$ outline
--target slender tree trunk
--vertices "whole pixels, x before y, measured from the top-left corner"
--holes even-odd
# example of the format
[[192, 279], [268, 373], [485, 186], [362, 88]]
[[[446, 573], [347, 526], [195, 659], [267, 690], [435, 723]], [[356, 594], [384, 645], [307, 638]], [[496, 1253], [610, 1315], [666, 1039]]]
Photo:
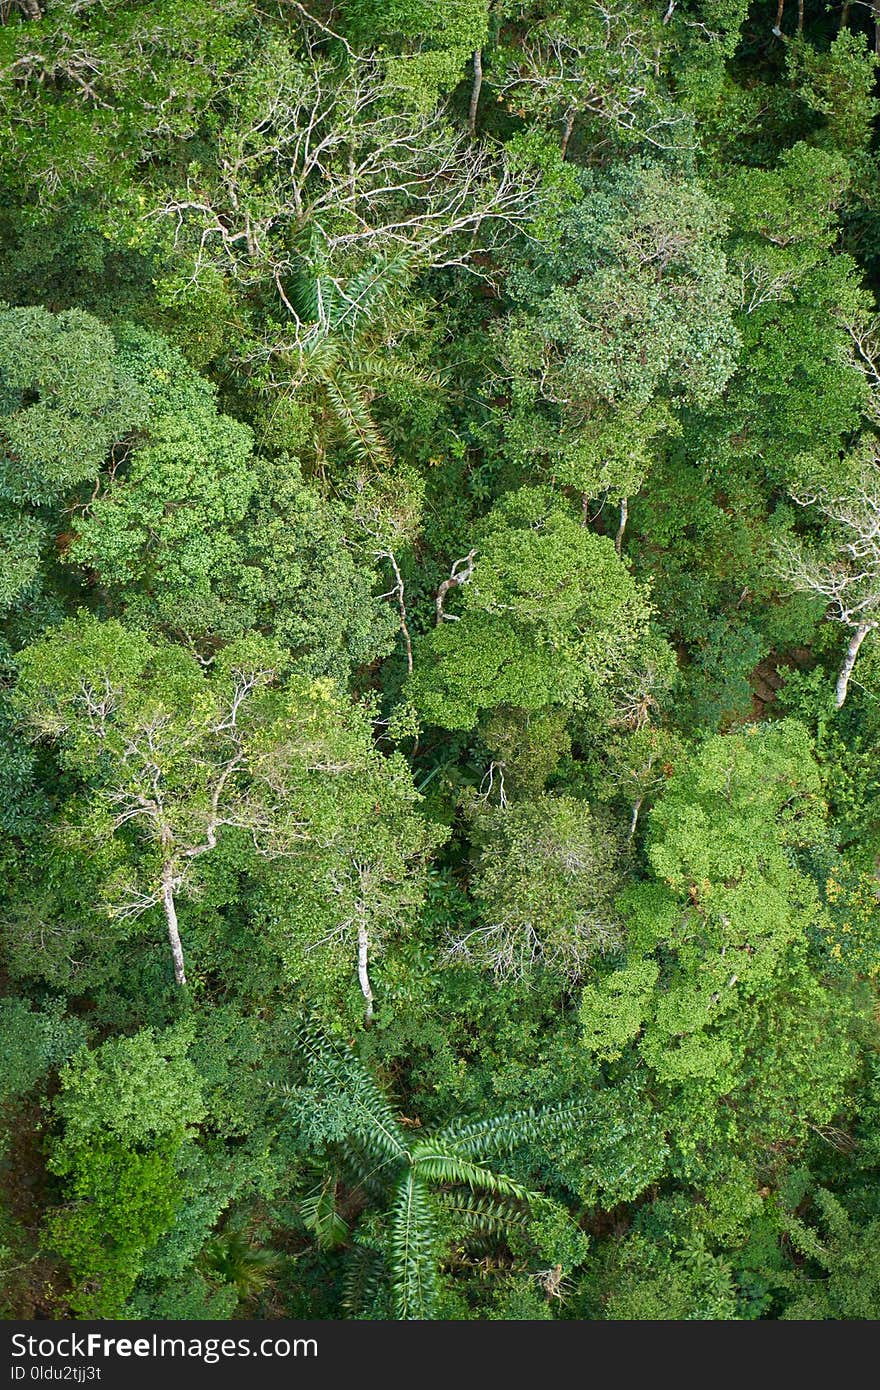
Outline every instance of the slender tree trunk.
[[629, 829], [628, 838], [631, 842], [635, 836], [640, 812], [643, 802], [643, 797], [639, 797], [634, 804]]
[[576, 116], [576, 111], [572, 108], [567, 114], [565, 120], [561, 145], [561, 157], [565, 161], [569, 143], [573, 132]]
[[850, 678], [861, 646], [868, 633], [873, 630], [875, 624], [860, 624], [852, 634], [836, 683], [836, 707], [841, 708], [846, 700]]
[[479, 47], [473, 54], [473, 79], [469, 106], [468, 121], [469, 136], [472, 141], [476, 138], [476, 127], [478, 108], [483, 78], [482, 52]]
[[183, 950], [179, 931], [173, 887], [173, 870], [170, 862], [166, 862], [163, 867], [161, 883], [162, 887], [162, 901], [174, 963], [175, 979], [179, 986], [186, 985]]
[[840, 24], [840, 29], [848, 28], [849, 17], [851, 6], [851, 0], [844, 0], [841, 13]]
[[804, 27], [804, 0], [798, 0], [798, 10], [797, 33], [799, 37], [803, 35]]
[[784, 4], [785, 0], [778, 0], [777, 12], [776, 17], [776, 22], [771, 32], [777, 37], [782, 38], [782, 23], [784, 12]]
[[413, 671], [413, 654], [411, 636], [408, 626], [405, 598], [404, 582], [394, 553], [388, 552], [388, 556], [394, 572], [396, 583], [394, 591], [398, 602], [400, 629], [403, 636], [406, 650], [407, 668], [410, 675]]
[[621, 555], [623, 540], [628, 518], [628, 498], [623, 497], [620, 504], [619, 524], [615, 539], [615, 548], [618, 555]]
[[362, 994], [365, 1000], [364, 1019], [364, 1028], [369, 1028], [372, 1023], [374, 998], [368, 974], [368, 960], [369, 940], [365, 923], [361, 918], [358, 922], [358, 978]]

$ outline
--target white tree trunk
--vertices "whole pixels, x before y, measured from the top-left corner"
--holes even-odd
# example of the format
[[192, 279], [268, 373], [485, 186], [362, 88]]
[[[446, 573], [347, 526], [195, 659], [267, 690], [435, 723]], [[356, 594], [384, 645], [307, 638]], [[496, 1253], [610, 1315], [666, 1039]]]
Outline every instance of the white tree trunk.
[[362, 918], [358, 923], [358, 977], [361, 990], [365, 1000], [364, 1022], [367, 1029], [371, 1026], [373, 1015], [373, 1002], [374, 998], [368, 974], [368, 958], [369, 940], [365, 923]]
[[413, 674], [413, 655], [411, 635], [408, 627], [404, 583], [394, 552], [388, 551], [387, 556], [392, 566], [395, 577], [395, 587], [394, 591], [398, 603], [400, 628], [404, 639], [408, 674]]
[[468, 116], [468, 128], [470, 140], [474, 140], [476, 136], [476, 125], [478, 108], [483, 78], [482, 51], [478, 47], [473, 54], [473, 77]]
[[875, 624], [861, 624], [852, 634], [836, 683], [836, 707], [840, 709], [846, 700], [850, 678], [861, 646], [868, 633], [873, 630]]
[[624, 497], [620, 501], [619, 524], [615, 539], [615, 548], [618, 555], [621, 555], [624, 535], [626, 528], [628, 516], [628, 498]]
[[179, 931], [173, 887], [173, 872], [171, 863], [167, 861], [162, 870], [162, 901], [166, 919], [168, 934], [174, 962], [175, 979], [178, 985], [182, 986], [186, 985], [183, 950]]

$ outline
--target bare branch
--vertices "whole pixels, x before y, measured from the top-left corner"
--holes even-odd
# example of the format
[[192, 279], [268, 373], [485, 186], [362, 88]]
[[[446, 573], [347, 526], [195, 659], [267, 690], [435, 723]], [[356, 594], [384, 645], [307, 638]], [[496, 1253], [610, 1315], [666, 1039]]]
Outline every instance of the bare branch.
[[773, 549], [778, 572], [794, 592], [809, 593], [826, 600], [829, 619], [853, 630], [836, 683], [836, 702], [839, 709], [845, 701], [856, 657], [866, 637], [880, 626], [880, 470], [875, 452], [862, 458], [859, 474], [836, 486], [822, 479], [791, 494], [802, 507], [815, 507], [829, 524], [829, 538], [834, 549], [812, 547], [794, 538], [781, 539]]
[[442, 622], [455, 620], [452, 615], [445, 614], [444, 605], [446, 597], [451, 589], [462, 586], [468, 583], [472, 577], [475, 564], [476, 548], [472, 548], [466, 556], [454, 562], [449, 577], [441, 583], [438, 588], [435, 601], [436, 613], [436, 625], [439, 626]]

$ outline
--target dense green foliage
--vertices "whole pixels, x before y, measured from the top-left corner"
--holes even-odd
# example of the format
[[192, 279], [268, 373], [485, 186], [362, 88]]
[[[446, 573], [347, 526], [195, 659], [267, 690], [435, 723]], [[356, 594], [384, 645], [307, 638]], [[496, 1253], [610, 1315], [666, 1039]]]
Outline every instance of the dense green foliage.
[[0, 1314], [8, 1318], [864, 1319], [880, 1317], [880, 311], [879, 48], [874, 7], [770, 0], [464, 0], [447, 7], [416, 0], [0, 0]]

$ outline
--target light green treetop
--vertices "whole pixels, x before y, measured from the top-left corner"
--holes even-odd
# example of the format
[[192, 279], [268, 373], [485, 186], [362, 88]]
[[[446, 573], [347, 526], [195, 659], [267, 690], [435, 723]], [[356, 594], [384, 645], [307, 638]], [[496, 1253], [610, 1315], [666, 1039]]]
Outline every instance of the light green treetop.
[[638, 489], [655, 435], [671, 426], [670, 402], [708, 402], [721, 393], [734, 368], [739, 339], [732, 321], [735, 288], [723, 257], [724, 213], [698, 181], [659, 164], [635, 161], [604, 175], [585, 175], [582, 199], [564, 215], [558, 247], [531, 267], [515, 269], [511, 286], [518, 308], [498, 333], [503, 377], [509, 383], [511, 406], [506, 430], [508, 447], [518, 461], [542, 464], [563, 482], [588, 495], [625, 496]]
[[450, 728], [471, 728], [482, 712], [504, 703], [531, 711], [555, 704], [573, 706], [601, 686], [634, 655], [648, 628], [650, 609], [647, 597], [616, 553], [612, 541], [581, 526], [567, 504], [548, 489], [524, 488], [503, 498], [491, 511], [479, 531], [472, 578], [460, 587], [462, 610], [456, 621], [451, 613], [419, 644], [411, 695], [426, 719]]

